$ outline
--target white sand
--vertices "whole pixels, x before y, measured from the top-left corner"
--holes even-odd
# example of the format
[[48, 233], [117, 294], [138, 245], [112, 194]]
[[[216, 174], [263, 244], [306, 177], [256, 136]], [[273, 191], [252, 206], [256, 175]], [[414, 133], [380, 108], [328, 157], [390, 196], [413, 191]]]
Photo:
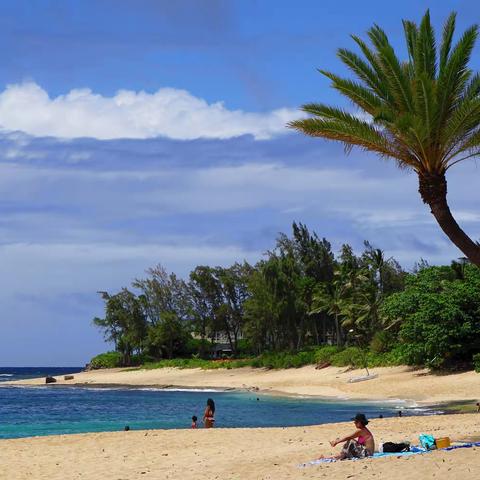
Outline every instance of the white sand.
[[[237, 429], [138, 431], [42, 437], [0, 441], [0, 480], [70, 480], [77, 479], [100, 480], [202, 480], [317, 479], [321, 478], [394, 480], [425, 479], [478, 479], [480, 470], [480, 448], [462, 449], [450, 452], [440, 451], [422, 455], [401, 458], [369, 459], [354, 462], [350, 461], [299, 468], [299, 464], [315, 458], [320, 454], [334, 453], [327, 441], [337, 436], [349, 433], [352, 428], [352, 424], [335, 424], [319, 426], [276, 429]], [[438, 437], [448, 435], [456, 440], [477, 438], [480, 433], [480, 415], [470, 414], [373, 420], [370, 425], [377, 441], [409, 439], [416, 442], [420, 433], [429, 432]]]

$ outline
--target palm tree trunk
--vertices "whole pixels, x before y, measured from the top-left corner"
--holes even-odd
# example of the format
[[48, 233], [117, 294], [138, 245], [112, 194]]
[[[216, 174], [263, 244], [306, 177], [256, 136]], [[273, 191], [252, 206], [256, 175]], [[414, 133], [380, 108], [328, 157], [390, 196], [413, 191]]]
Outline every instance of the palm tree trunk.
[[340, 324], [340, 319], [338, 314], [335, 314], [335, 320], [336, 338], [336, 342], [338, 347], [342, 347], [343, 345], [343, 341], [341, 329]]
[[480, 267], [480, 245], [472, 240], [460, 227], [452, 215], [447, 202], [447, 182], [444, 174], [419, 173], [419, 192], [424, 203], [428, 204], [434, 217], [441, 228], [448, 237], [464, 254], [472, 263]]

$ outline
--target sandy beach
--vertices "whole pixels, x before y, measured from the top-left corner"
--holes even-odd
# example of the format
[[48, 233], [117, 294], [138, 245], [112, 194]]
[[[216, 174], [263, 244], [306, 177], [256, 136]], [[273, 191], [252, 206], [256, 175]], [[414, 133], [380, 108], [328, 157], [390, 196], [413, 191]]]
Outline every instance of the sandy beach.
[[[274, 479], [278, 480], [331, 478], [394, 479], [472, 479], [477, 478], [480, 467], [480, 448], [461, 449], [452, 451], [442, 451], [402, 458], [367, 459], [355, 462], [349, 461], [300, 468], [299, 464], [309, 461], [321, 455], [334, 452], [327, 442], [337, 435], [349, 433], [352, 428], [352, 424], [331, 424], [319, 426], [286, 428], [138, 431], [107, 433], [100, 433], [7, 440], [0, 441], [2, 465], [0, 479], [10, 480], [77, 479], [102, 480], [173, 479], [195, 480], [230, 479]], [[480, 415], [466, 414], [423, 417], [409, 417], [373, 420], [370, 426], [378, 442], [409, 440], [417, 443], [419, 433], [428, 432], [438, 437], [447, 435], [456, 440], [476, 440], [480, 434]]]
[[[334, 367], [317, 370], [312, 365], [297, 369], [275, 370], [244, 368], [231, 370], [225, 369], [212, 370], [167, 368], [151, 370], [131, 370], [119, 369], [99, 370], [75, 374], [73, 380], [66, 381], [61, 377], [57, 377], [57, 384], [100, 386], [106, 385], [145, 386], [168, 387], [258, 389], [263, 392], [332, 398], [382, 400], [389, 399], [402, 399], [421, 404], [431, 404], [456, 401], [475, 402], [480, 401], [480, 375], [472, 371], [446, 375], [431, 374], [426, 370], [416, 370], [406, 367], [380, 368], [371, 369], [371, 374], [377, 374], [379, 378], [357, 383], [348, 383], [349, 378], [365, 375], [365, 371]], [[5, 384], [36, 385], [45, 385], [45, 378], [12, 382], [5, 382]]]
[[[264, 479], [357, 478], [378, 479], [433, 478], [464, 479], [477, 478], [480, 467], [480, 448], [461, 449], [449, 452], [439, 451], [410, 457], [377, 459], [298, 467], [322, 454], [335, 454], [328, 442], [337, 436], [351, 433], [352, 423], [302, 427], [252, 429], [174, 430], [159, 430], [65, 435], [0, 441], [2, 464], [0, 479], [86, 479], [93, 480], [178, 479]], [[189, 370], [169, 369], [147, 370], [102, 370], [75, 374], [74, 380], [66, 381], [59, 377], [57, 384], [100, 386], [115, 385], [204, 388], [208, 387], [249, 389], [256, 388], [263, 392], [359, 399], [403, 399], [418, 403], [432, 404], [436, 402], [465, 401], [473, 404], [480, 396], [480, 376], [472, 372], [449, 375], [434, 375], [422, 370], [413, 370], [406, 367], [372, 369], [379, 378], [359, 383], [348, 383], [348, 379], [365, 372], [331, 367], [317, 371], [313, 366], [281, 371], [245, 368], [236, 370]], [[470, 414], [374, 419], [370, 425], [377, 442], [408, 440], [417, 444], [420, 433], [430, 433], [437, 437], [448, 436], [455, 441], [480, 440], [480, 414]], [[14, 382], [23, 385], [42, 385], [44, 378]]]

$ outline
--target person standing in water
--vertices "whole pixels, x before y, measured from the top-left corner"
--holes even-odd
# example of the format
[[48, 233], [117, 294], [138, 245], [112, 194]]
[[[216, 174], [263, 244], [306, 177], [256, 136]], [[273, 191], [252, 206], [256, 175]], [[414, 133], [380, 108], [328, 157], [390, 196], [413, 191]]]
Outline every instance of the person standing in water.
[[191, 428], [193, 429], [197, 429], [197, 416], [193, 415], [192, 418]]
[[207, 401], [207, 405], [204, 413], [203, 420], [205, 428], [213, 428], [215, 420], [214, 416], [215, 412], [215, 404], [214, 402], [210, 397]]

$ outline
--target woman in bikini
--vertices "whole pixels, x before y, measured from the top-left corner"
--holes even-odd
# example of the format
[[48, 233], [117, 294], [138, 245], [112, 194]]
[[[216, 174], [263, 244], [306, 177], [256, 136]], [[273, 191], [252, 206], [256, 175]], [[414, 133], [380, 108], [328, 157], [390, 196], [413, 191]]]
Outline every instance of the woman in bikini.
[[203, 420], [205, 428], [213, 428], [215, 420], [214, 416], [215, 412], [215, 404], [213, 400], [209, 398], [207, 401], [207, 406], [204, 413]]
[[375, 447], [375, 444], [373, 435], [367, 427], [368, 421], [364, 414], [358, 413], [353, 419], [356, 429], [356, 431], [352, 434], [343, 438], [338, 438], [330, 443], [333, 448], [340, 443], [344, 443], [341, 453], [331, 458], [338, 460], [357, 458], [362, 458], [373, 455]]

